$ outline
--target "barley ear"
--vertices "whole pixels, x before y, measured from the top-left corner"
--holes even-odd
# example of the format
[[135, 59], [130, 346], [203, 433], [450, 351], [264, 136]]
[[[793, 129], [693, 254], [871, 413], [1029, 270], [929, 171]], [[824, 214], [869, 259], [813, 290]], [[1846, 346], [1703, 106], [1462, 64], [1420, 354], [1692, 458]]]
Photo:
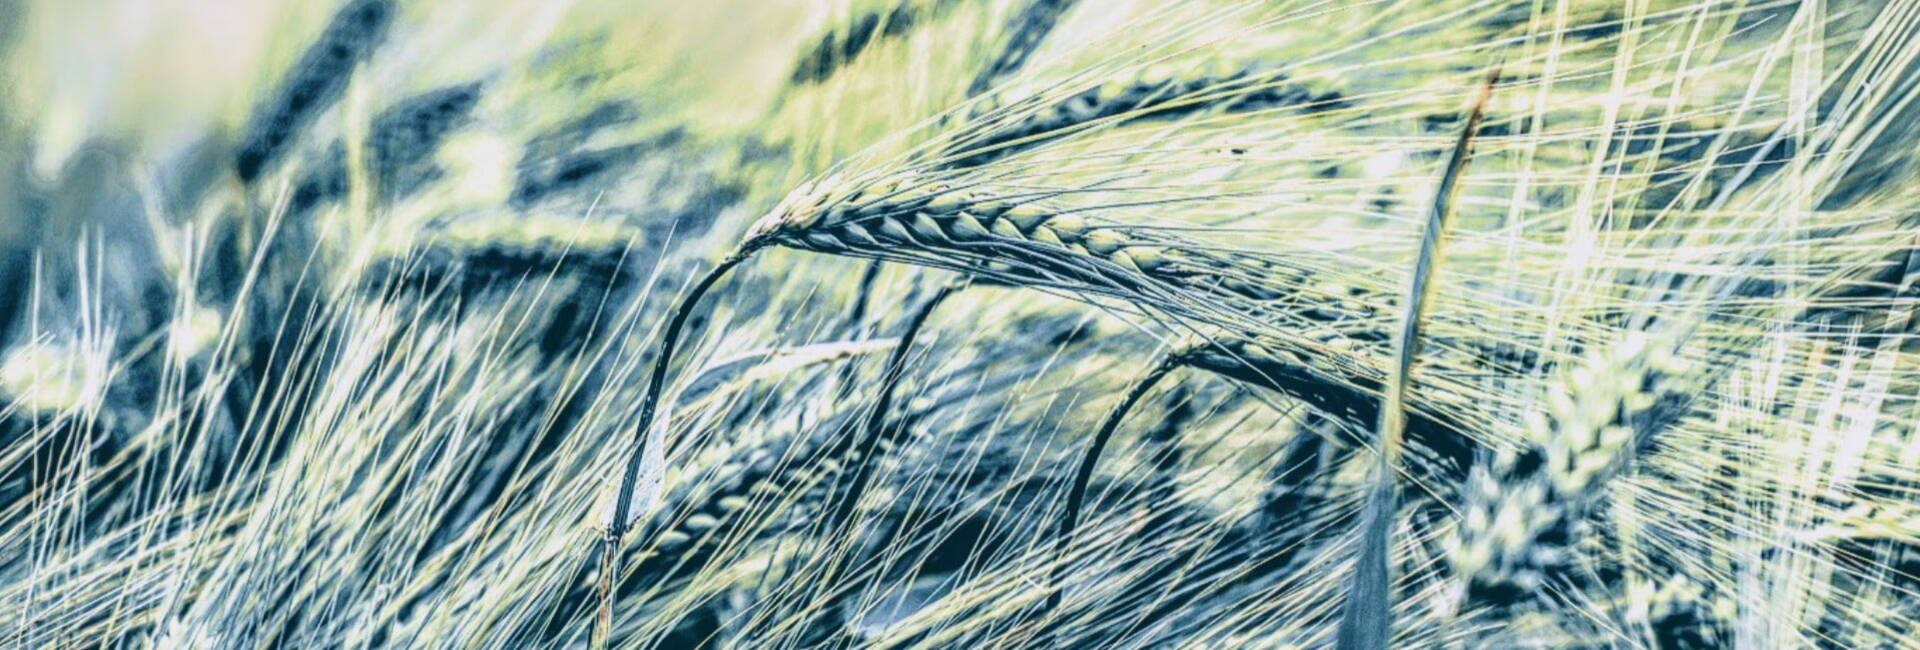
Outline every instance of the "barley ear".
[[980, 72], [969, 85], [967, 92], [969, 96], [979, 95], [1003, 79], [1018, 72], [1057, 24], [1062, 16], [1076, 4], [1077, 0], [1034, 0], [1009, 19], [1006, 30], [1010, 34], [1007, 41], [985, 69]]

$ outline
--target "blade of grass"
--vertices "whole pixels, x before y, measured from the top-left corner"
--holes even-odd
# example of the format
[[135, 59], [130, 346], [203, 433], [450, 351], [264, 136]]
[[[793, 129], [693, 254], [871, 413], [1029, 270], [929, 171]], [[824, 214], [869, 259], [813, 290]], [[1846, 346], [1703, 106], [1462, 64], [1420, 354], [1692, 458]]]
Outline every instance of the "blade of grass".
[[1500, 73], [1497, 65], [1479, 92], [1462, 133], [1448, 161], [1436, 193], [1408, 285], [1404, 311], [1394, 340], [1396, 366], [1384, 386], [1377, 433], [1378, 461], [1362, 518], [1360, 550], [1347, 592], [1347, 598], [1337, 636], [1337, 647], [1343, 650], [1385, 650], [1391, 638], [1391, 574], [1388, 556], [1391, 524], [1396, 505], [1393, 480], [1405, 421], [1405, 398], [1409, 376], [1419, 345], [1419, 331], [1431, 291], [1432, 277], [1437, 270], [1439, 254], [1459, 192], [1459, 177], [1465, 168], [1488, 101]]
[[656, 410], [677, 340], [692, 312], [704, 295], [729, 271], [752, 256], [758, 247], [744, 246], [711, 270], [683, 297], [673, 313], [663, 336], [660, 352], [652, 369], [646, 395], [643, 399], [640, 421], [635, 430], [635, 448], [630, 454], [624, 470], [610, 518], [603, 530], [599, 554], [598, 598], [599, 605], [592, 648], [607, 648], [611, 631], [613, 585], [621, 569], [620, 541], [632, 523], [633, 487], [640, 477], [644, 457], [643, 448], [652, 426]]

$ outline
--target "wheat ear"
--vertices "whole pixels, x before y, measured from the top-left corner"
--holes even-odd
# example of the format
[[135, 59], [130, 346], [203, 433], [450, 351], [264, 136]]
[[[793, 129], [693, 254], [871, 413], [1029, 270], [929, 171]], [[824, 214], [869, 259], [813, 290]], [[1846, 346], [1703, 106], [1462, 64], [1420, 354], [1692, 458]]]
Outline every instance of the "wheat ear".
[[271, 99], [254, 110], [235, 155], [234, 169], [241, 182], [251, 183], [267, 172], [295, 144], [303, 130], [344, 93], [354, 68], [369, 57], [385, 38], [389, 26], [398, 10], [392, 0], [357, 0], [339, 9], [315, 44], [303, 53]]
[[1111, 81], [1088, 87], [1059, 100], [1054, 95], [1018, 100], [1005, 100], [995, 95], [984, 96], [970, 112], [971, 126], [943, 152], [941, 163], [948, 169], [978, 168], [1010, 156], [1080, 132], [1098, 128], [1181, 118], [1217, 109], [1224, 114], [1241, 114], [1290, 107], [1309, 114], [1347, 106], [1338, 91], [1316, 92], [1304, 84], [1289, 81], [1285, 74], [1248, 67], [1219, 75], [1200, 72], [1184, 75], [1165, 65], [1147, 66], [1131, 79]]
[[820, 36], [799, 58], [789, 76], [790, 85], [803, 86], [825, 82], [868, 50], [886, 40], [907, 37], [922, 20], [940, 17], [956, 3], [952, 0], [941, 0], [928, 7], [917, 7], [913, 0], [902, 0], [883, 13], [877, 9], [860, 14], [840, 29], [831, 30]]
[[[1346, 309], [1346, 296], [1327, 299], [1302, 291], [1272, 288], [1306, 286], [1311, 274], [1246, 256], [1225, 257], [1190, 251], [1202, 248], [1165, 235], [1146, 236], [1091, 224], [1075, 213], [1047, 209], [1029, 197], [1000, 197], [907, 174], [861, 184], [830, 178], [798, 188], [751, 229], [748, 242], [868, 259], [882, 259], [971, 274], [978, 279], [1016, 286], [1059, 289], [1080, 300], [1118, 299], [1223, 333], [1186, 356], [1189, 365], [1282, 392], [1360, 431], [1377, 425], [1384, 374], [1343, 351], [1359, 341], [1389, 338], [1371, 327], [1371, 311]], [[1460, 472], [1471, 465], [1476, 445], [1468, 434], [1497, 426], [1456, 395], [1426, 394], [1406, 412], [1405, 435], [1431, 460]], [[1357, 321], [1364, 329], [1339, 329]]]
[[1057, 24], [1062, 15], [1074, 7], [1078, 0], [1031, 0], [1021, 11], [1010, 18], [1005, 29], [1010, 35], [1002, 48], [970, 84], [967, 91], [969, 95], [981, 94], [1001, 80], [1019, 71]]
[[1667, 417], [1648, 417], [1671, 405], [1679, 391], [1669, 379], [1687, 370], [1675, 351], [1677, 337], [1671, 331], [1659, 334], [1637, 333], [1614, 345], [1596, 350], [1582, 366], [1571, 370], [1546, 395], [1544, 412], [1528, 419], [1529, 445], [1518, 453], [1503, 453], [1472, 475], [1466, 488], [1463, 518], [1445, 549], [1454, 572], [1466, 583], [1469, 609], [1504, 599], [1508, 594], [1541, 589], [1566, 550], [1545, 540], [1548, 530], [1567, 531], [1586, 515], [1606, 479], [1617, 472], [1644, 435], [1663, 425]]
[[1040, 195], [996, 196], [910, 174], [842, 188], [832, 179], [797, 189], [784, 204], [755, 225], [750, 239], [801, 250], [948, 269], [1015, 286], [1061, 289], [1081, 298], [1115, 298], [1247, 338], [1271, 339], [1268, 343], [1311, 358], [1319, 370], [1355, 384], [1370, 371], [1345, 356], [1286, 343], [1281, 338], [1344, 337], [1371, 340], [1387, 338], [1385, 332], [1341, 332], [1331, 326], [1366, 321], [1371, 311], [1346, 308], [1347, 295], [1328, 299], [1328, 304], [1290, 305], [1288, 299], [1319, 299], [1287, 288], [1311, 284], [1311, 272], [1284, 267], [1253, 256], [1202, 252], [1206, 247], [1165, 234], [1145, 235], [1091, 223], [1074, 211], [1047, 208]]

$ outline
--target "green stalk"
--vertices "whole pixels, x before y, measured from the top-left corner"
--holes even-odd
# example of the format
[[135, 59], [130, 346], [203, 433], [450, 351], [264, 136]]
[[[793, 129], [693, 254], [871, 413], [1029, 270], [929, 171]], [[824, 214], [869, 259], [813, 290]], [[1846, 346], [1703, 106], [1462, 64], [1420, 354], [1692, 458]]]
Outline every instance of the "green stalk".
[[1384, 387], [1377, 431], [1378, 458], [1361, 523], [1361, 546], [1351, 579], [1336, 642], [1340, 650], [1386, 650], [1391, 638], [1391, 569], [1388, 556], [1392, 520], [1397, 507], [1394, 479], [1406, 417], [1405, 400], [1411, 369], [1419, 347], [1419, 329], [1425, 315], [1442, 243], [1459, 193], [1459, 177], [1464, 171], [1491, 92], [1499, 74], [1497, 66], [1480, 90], [1465, 127], [1457, 141], [1438, 186], [1406, 293], [1405, 307], [1395, 339], [1396, 366]]
[[[1043, 609], [1040, 613], [1043, 620], [1059, 609], [1063, 596], [1067, 553], [1071, 546], [1094, 469], [1107, 444], [1120, 423], [1136, 403], [1161, 380], [1181, 364], [1179, 355], [1169, 354], [1163, 358], [1136, 383], [1102, 423], [1076, 470], [1073, 483], [1069, 488], [1065, 509], [1057, 527], [1055, 539], [1055, 560], [1048, 585], [1049, 593]], [[1042, 646], [1054, 646], [1053, 639], [1043, 639]]]
[[701, 298], [728, 272], [749, 258], [760, 246], [749, 242], [723, 261], [697, 282], [676, 306], [664, 334], [660, 352], [652, 369], [647, 391], [643, 399], [640, 420], [635, 431], [634, 447], [623, 472], [611, 519], [603, 531], [599, 553], [598, 613], [592, 643], [592, 648], [605, 649], [611, 633], [612, 605], [615, 577], [622, 572], [621, 538], [631, 528], [632, 490], [638, 479], [643, 461], [643, 452], [677, 342], [684, 327]]

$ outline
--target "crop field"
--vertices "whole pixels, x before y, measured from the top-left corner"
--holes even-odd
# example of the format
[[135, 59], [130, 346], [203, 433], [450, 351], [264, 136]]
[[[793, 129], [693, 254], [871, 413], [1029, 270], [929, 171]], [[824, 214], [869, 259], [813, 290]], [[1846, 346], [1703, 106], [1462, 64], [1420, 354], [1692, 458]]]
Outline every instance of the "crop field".
[[1920, 1], [1884, 0], [0, 0], [0, 649], [538, 649], [619, 650], [1549, 648], [1920, 649]]

